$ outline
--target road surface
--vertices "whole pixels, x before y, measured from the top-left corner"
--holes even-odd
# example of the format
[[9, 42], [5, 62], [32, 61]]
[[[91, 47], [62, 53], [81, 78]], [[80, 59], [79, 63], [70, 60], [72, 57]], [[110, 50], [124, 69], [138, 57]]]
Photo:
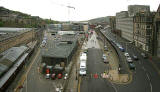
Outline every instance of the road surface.
[[[126, 85], [116, 85], [116, 87], [118, 91], [119, 92], [159, 92], [160, 90], [160, 76], [159, 76], [157, 71], [154, 68], [150, 62], [150, 60], [149, 59], [145, 59], [140, 55], [141, 51], [136, 49], [133, 45], [129, 44], [126, 45], [126, 41], [125, 40], [120, 38], [121, 37], [117, 37], [117, 38], [116, 40], [114, 35], [113, 37], [113, 34], [108, 30], [106, 30], [106, 35], [110, 36], [113, 39], [117, 41], [126, 49], [127, 49], [127, 51], [130, 55], [131, 57], [134, 53], [135, 54], [137, 55], [139, 59], [138, 61], [134, 61], [134, 62], [136, 66], [136, 70], [134, 71], [132, 71], [133, 77], [133, 79], [131, 83]], [[122, 54], [124, 54], [123, 52]]]

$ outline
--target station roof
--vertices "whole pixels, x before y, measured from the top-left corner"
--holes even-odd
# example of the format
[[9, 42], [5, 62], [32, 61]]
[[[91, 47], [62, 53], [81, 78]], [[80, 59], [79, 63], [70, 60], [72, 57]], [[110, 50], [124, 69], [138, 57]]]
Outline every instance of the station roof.
[[[77, 37], [76, 39], [75, 35], [61, 35], [57, 36], [53, 36], [49, 38], [46, 40], [46, 43], [45, 48], [44, 46], [41, 50], [42, 54], [42, 57], [51, 57], [64, 58], [68, 57], [76, 45], [77, 43]], [[55, 37], [59, 37], [59, 38], [58, 40], [54, 40]]]
[[28, 48], [25, 46], [22, 46], [18, 47], [13, 47], [5, 51], [0, 54], [0, 77], [1, 75], [2, 74], [8, 70], [17, 60]]

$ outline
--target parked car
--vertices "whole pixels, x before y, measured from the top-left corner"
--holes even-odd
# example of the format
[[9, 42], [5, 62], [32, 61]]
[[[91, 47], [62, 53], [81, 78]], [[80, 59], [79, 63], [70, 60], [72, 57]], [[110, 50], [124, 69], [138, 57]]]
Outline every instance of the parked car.
[[141, 53], [141, 54], [143, 58], [147, 58], [147, 55], [145, 53]]
[[131, 70], [135, 70], [135, 64], [133, 63], [129, 63], [129, 69]]
[[62, 78], [62, 74], [60, 72], [57, 76], [58, 79], [61, 79]]
[[104, 53], [102, 57], [104, 63], [109, 63], [107, 59], [107, 57]]
[[109, 62], [107, 58], [103, 60], [103, 62], [108, 64]]
[[126, 50], [122, 47], [119, 47], [120, 51], [124, 52]]
[[129, 57], [129, 54], [126, 52], [123, 54], [127, 57]]
[[136, 60], [138, 60], [138, 57], [135, 55], [133, 55], [133, 59]]
[[53, 80], [56, 79], [56, 74], [54, 72], [51, 76], [51, 77]]
[[107, 46], [104, 46], [104, 50], [107, 51], [108, 51], [108, 50]]
[[45, 78], [48, 79], [50, 78], [50, 74], [46, 74]]
[[104, 53], [102, 57], [103, 60], [106, 59], [106, 55]]
[[128, 63], [132, 63], [134, 61], [130, 58], [132, 57], [127, 57], [127, 61]]

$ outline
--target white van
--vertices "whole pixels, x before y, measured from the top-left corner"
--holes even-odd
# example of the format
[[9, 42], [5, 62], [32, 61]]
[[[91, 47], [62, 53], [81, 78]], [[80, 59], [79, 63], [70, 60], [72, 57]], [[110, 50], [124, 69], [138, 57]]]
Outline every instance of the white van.
[[80, 62], [80, 66], [79, 75], [84, 76], [82, 75], [86, 75], [86, 62]]
[[86, 53], [82, 53], [80, 57], [80, 61], [87, 61], [87, 54]]

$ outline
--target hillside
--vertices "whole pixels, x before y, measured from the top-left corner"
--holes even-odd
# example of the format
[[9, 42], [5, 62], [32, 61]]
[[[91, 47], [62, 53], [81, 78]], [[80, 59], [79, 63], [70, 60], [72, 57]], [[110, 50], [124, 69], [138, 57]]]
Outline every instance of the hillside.
[[0, 7], [0, 27], [31, 27], [29, 28], [36, 27], [34, 28], [40, 27], [44, 27], [45, 24], [51, 24], [58, 23], [58, 21], [56, 21], [49, 19], [43, 19], [38, 16], [32, 16], [28, 14], [27, 14], [17, 11], [10, 10], [3, 7]]

